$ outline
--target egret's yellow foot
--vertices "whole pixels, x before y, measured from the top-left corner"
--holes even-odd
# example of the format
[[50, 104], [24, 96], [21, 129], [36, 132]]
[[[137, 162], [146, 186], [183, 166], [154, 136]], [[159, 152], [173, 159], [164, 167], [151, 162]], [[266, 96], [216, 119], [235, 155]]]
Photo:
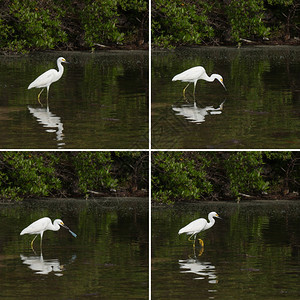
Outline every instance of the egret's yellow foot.
[[199, 239], [199, 244], [202, 246], [200, 247], [204, 247], [204, 243], [202, 239]]
[[43, 106], [41, 102], [40, 101], [40, 96], [44, 89], [42, 89], [40, 93], [38, 95], [38, 102], [39, 102], [41, 106]]
[[198, 256], [200, 257], [203, 253], [204, 251], [204, 247], [202, 247], [199, 252]]
[[33, 245], [34, 240], [36, 239], [37, 235], [36, 235], [31, 242], [31, 249], [34, 250]]

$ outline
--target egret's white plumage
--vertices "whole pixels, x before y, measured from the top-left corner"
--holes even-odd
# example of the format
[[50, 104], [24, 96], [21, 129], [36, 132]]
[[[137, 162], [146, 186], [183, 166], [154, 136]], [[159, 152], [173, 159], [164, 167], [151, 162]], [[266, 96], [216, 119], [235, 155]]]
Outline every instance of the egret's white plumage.
[[42, 244], [42, 239], [44, 231], [48, 230], [57, 231], [59, 230], [61, 226], [65, 228], [76, 238], [76, 234], [71, 231], [63, 222], [61, 219], [55, 219], [52, 225], [52, 223], [51, 219], [47, 217], [44, 217], [34, 222], [27, 227], [21, 231], [20, 235], [29, 234], [34, 234], [36, 235], [32, 241], [31, 243], [31, 247], [33, 250], [33, 243], [36, 238], [40, 233], [41, 237], [41, 246]]
[[62, 63], [67, 63], [66, 59], [60, 56], [57, 60], [58, 71], [55, 69], [51, 69], [43, 73], [28, 86], [28, 89], [35, 88], [42, 88], [42, 90], [38, 95], [38, 100], [41, 105], [42, 105], [40, 101], [40, 96], [46, 86], [47, 90], [47, 103], [48, 101], [48, 97], [50, 86], [52, 83], [57, 81], [62, 77], [64, 70], [64, 66], [63, 68]]
[[208, 76], [204, 67], [200, 66], [196, 66], [196, 67], [191, 68], [181, 73], [174, 76], [172, 80], [173, 81], [177, 81], [188, 82], [188, 85], [184, 88], [183, 93], [184, 98], [185, 96], [185, 91], [187, 87], [188, 87], [190, 83], [194, 83], [194, 90], [193, 94], [195, 97], [195, 92], [197, 81], [201, 79], [209, 82], [213, 82], [216, 79], [220, 82], [225, 89], [226, 91], [226, 88], [223, 82], [223, 79], [221, 75], [217, 74], [213, 74], [210, 76]]
[[[208, 218], [209, 222], [207, 222], [207, 220], [203, 218], [200, 218], [193, 221], [184, 227], [180, 229], [178, 233], [179, 235], [185, 233], [192, 236], [189, 237], [189, 241], [194, 235], [194, 244], [195, 246], [196, 235], [201, 232], [210, 228], [215, 224], [215, 220], [214, 217], [219, 218], [220, 218], [218, 214], [215, 212], [211, 212], [208, 214]], [[201, 240], [199, 240], [202, 246], [204, 245], [203, 241]]]

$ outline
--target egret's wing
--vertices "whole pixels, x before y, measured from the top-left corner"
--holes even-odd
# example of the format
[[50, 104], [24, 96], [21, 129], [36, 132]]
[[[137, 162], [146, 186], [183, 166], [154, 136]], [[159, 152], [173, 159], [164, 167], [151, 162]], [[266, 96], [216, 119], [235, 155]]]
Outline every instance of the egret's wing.
[[50, 220], [51, 223], [51, 221], [48, 217], [44, 217], [34, 222], [24, 229], [22, 231], [20, 234], [20, 235], [27, 234], [38, 234], [48, 226]]
[[190, 223], [184, 227], [179, 230], [178, 234], [186, 233], [187, 234], [191, 234], [195, 232], [199, 232], [203, 230], [207, 223], [207, 222], [204, 218], [200, 218], [200, 219], [195, 220]]
[[176, 81], [179, 80], [185, 82], [191, 82], [195, 80], [195, 79], [199, 79], [205, 72], [205, 69], [201, 66], [198, 66], [191, 68], [173, 77], [172, 81]]
[[45, 87], [50, 84], [53, 80], [57, 71], [54, 69], [50, 69], [42, 74], [36, 79], [28, 86], [28, 89], [35, 88], [40, 88]]

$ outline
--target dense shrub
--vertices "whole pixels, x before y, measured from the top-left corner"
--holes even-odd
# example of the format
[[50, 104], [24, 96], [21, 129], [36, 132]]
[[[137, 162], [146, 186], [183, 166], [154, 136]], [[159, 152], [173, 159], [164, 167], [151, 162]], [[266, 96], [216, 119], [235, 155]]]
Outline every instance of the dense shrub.
[[140, 45], [148, 42], [148, 2], [144, 0], [130, 1], [132, 0], [96, 0], [71, 1], [45, 0], [40, 1], [34, 0], [15, 0], [11, 1], [7, 0], [1, 0], [0, 5], [1, 14], [0, 17], [0, 49], [5, 52], [25, 52], [35, 50], [62, 49], [92, 49], [96, 47], [115, 45], [137, 44]]
[[205, 0], [178, 0], [172, 1], [152, 0], [152, 41], [155, 46], [165, 47], [183, 45], [195, 45], [229, 43], [238, 43], [243, 39], [258, 41], [265, 39], [288, 40], [295, 37], [299, 39], [300, 11], [300, 5], [297, 0], [233, 0], [225, 1], [215, 0], [211, 1]]
[[300, 169], [300, 156], [299, 152], [259, 152], [255, 151], [251, 152], [228, 152], [154, 152], [152, 162], [152, 194], [153, 200], [157, 202], [170, 203], [177, 201], [220, 200], [239, 200], [244, 197], [259, 198], [266, 196], [268, 194], [282, 197], [290, 192], [299, 192]]
[[0, 152], [0, 199], [7, 201], [17, 201], [26, 198], [52, 196], [62, 196], [66, 197], [75, 196], [87, 196], [91, 193], [103, 195], [115, 195], [120, 189], [124, 190], [128, 190], [128, 194], [143, 188], [148, 189], [148, 162], [148, 156], [146, 152], [123, 152], [120, 154], [113, 152], [85, 152]]

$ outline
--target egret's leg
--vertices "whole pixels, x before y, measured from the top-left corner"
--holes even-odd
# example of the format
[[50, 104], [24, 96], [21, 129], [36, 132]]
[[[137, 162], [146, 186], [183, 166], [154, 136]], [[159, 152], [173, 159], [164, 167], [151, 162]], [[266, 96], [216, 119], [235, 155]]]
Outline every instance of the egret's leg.
[[189, 241], [193, 242], [194, 241], [190, 239], [194, 236], [194, 240], [195, 238], [195, 234], [197, 233], [193, 233], [190, 237], [189, 235], [188, 241]]
[[38, 95], [38, 101], [41, 105], [42, 106], [43, 106], [41, 102], [40, 101], [40, 96], [44, 89], [44, 87]]
[[40, 246], [41, 252], [42, 250], [42, 244], [43, 232], [41, 234]]
[[[192, 242], [193, 242], [193, 246], [195, 249], [195, 245], [196, 235], [198, 234], [194, 233], [187, 239]], [[191, 239], [194, 235], [194, 239], [192, 241]]]
[[193, 95], [195, 99], [195, 94], [197, 81], [194, 82], [194, 86]]
[[31, 242], [31, 248], [34, 252], [33, 243], [34, 241], [38, 235], [36, 235]]
[[204, 247], [204, 243], [202, 239], [199, 239], [199, 244], [202, 246], [200, 247]]
[[188, 84], [183, 90], [183, 96], [185, 99], [185, 91], [190, 84], [189, 82]]
[[47, 108], [48, 106], [48, 102], [49, 90], [50, 86], [48, 86], [47, 89]]

